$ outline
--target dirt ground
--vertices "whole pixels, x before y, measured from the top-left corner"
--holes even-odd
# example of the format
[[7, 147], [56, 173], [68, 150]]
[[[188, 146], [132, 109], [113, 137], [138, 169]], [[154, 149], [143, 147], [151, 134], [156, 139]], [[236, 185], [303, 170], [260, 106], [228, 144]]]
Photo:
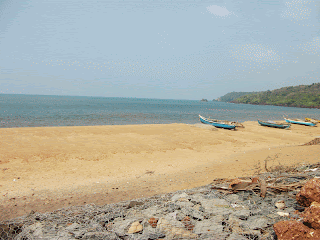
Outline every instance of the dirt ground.
[[244, 176], [253, 176], [259, 172], [264, 172], [266, 163], [268, 168], [277, 165], [288, 166], [298, 164], [319, 163], [320, 145], [300, 146], [320, 136], [320, 128], [294, 125], [288, 130], [278, 129], [259, 126], [257, 122], [245, 122], [243, 128], [233, 131], [196, 125], [178, 124], [103, 126], [20, 128], [0, 129], [0, 221], [11, 219], [32, 212], [45, 212], [73, 205], [81, 205], [92, 203], [100, 205], [159, 194], [184, 189], [188, 189], [208, 184], [217, 178], [232, 178]]

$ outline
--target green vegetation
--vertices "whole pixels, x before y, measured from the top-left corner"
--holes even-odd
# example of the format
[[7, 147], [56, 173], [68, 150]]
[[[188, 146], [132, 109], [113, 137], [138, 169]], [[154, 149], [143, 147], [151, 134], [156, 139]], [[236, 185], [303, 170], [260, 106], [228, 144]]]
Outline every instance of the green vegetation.
[[231, 102], [236, 103], [240, 103], [262, 105], [271, 105], [282, 106], [295, 107], [316, 108], [320, 108], [320, 83], [314, 83], [311, 85], [303, 85], [292, 87], [286, 87], [278, 89], [272, 91], [268, 91], [260, 92], [239, 97]]
[[242, 96], [254, 93], [256, 92], [230, 92], [219, 98], [217, 99], [220, 101], [226, 102], [230, 102], [237, 99], [238, 98], [242, 97]]

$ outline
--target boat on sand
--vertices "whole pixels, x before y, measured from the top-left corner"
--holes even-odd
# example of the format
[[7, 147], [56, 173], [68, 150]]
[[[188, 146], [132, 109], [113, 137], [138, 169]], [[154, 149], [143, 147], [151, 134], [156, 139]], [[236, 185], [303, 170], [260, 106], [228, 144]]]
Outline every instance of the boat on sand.
[[291, 123], [285, 123], [270, 121], [271, 120], [267, 121], [263, 121], [258, 119], [259, 120], [257, 120], [260, 125], [263, 126], [278, 128], [284, 129], [288, 129], [291, 125]]
[[300, 119], [294, 119], [284, 118], [286, 122], [291, 123], [303, 125], [310, 126], [316, 126], [316, 124], [311, 122], [307, 122]]
[[224, 120], [220, 120], [214, 119], [206, 118], [200, 115], [199, 116], [200, 122], [205, 123], [203, 124], [207, 124], [220, 128], [231, 129], [235, 129], [237, 127], [244, 127], [241, 123], [228, 121]]
[[317, 123], [315, 124], [320, 123], [320, 120], [311, 118], [305, 118], [305, 121], [308, 122]]

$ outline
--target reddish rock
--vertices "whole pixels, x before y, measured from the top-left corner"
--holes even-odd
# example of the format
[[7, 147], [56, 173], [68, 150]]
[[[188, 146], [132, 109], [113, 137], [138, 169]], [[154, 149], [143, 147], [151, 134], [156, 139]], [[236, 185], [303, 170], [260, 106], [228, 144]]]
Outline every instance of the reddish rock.
[[148, 221], [150, 225], [154, 228], [158, 227], [157, 226], [158, 219], [152, 217], [152, 219], [151, 217]]
[[194, 228], [194, 226], [191, 222], [191, 221], [190, 217], [187, 216], [185, 217], [184, 218], [181, 222], [184, 224], [186, 229], [192, 231]]
[[273, 227], [275, 232], [277, 236], [278, 240], [295, 240], [320, 239], [320, 231], [318, 230], [313, 229], [309, 228], [302, 223], [297, 221], [281, 221], [273, 225]]
[[317, 201], [315, 202], [320, 202], [320, 179], [316, 178], [312, 178], [314, 179], [309, 180], [301, 189], [299, 193], [297, 194], [296, 199], [299, 204], [306, 207], [309, 207], [312, 202]]
[[303, 214], [304, 220], [304, 222], [309, 223], [312, 228], [316, 229], [320, 229], [320, 203], [316, 202], [311, 202], [313, 203], [309, 206], [311, 207], [306, 208]]

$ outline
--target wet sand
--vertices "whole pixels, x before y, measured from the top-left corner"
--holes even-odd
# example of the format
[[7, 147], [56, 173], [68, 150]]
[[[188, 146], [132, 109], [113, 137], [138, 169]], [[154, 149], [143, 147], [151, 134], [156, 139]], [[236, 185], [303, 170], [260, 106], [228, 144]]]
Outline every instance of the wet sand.
[[0, 129], [0, 220], [10, 219], [27, 214], [33, 211], [45, 212], [73, 205], [83, 205], [89, 203], [100, 205], [184, 189], [188, 189], [211, 183], [215, 178], [231, 178], [243, 176], [253, 176], [259, 172], [265, 172], [265, 159], [268, 167], [279, 165], [288, 166], [298, 164], [319, 163], [320, 149], [319, 145], [307, 146], [302, 145], [320, 136], [320, 128], [294, 125], [288, 130], [277, 129], [259, 126], [257, 122], [244, 122], [245, 128], [240, 128], [236, 131], [217, 129], [206, 126], [179, 124], [66, 127], [16, 128]]

